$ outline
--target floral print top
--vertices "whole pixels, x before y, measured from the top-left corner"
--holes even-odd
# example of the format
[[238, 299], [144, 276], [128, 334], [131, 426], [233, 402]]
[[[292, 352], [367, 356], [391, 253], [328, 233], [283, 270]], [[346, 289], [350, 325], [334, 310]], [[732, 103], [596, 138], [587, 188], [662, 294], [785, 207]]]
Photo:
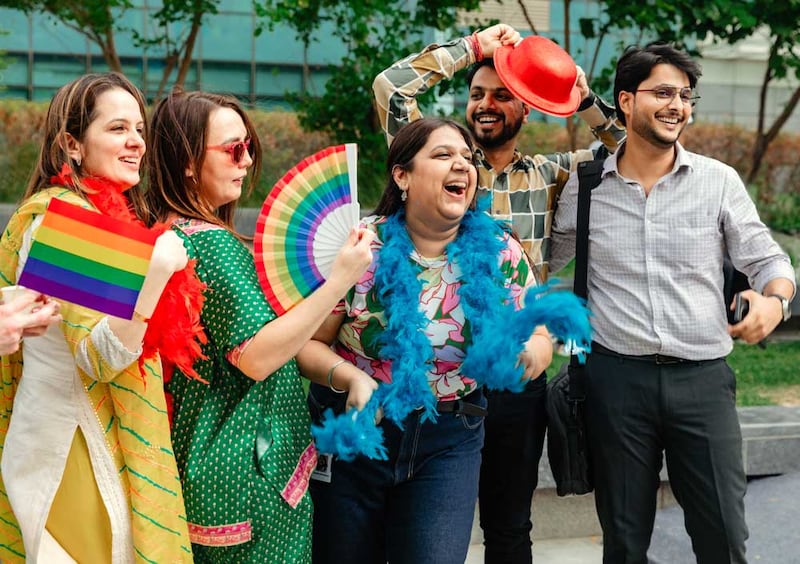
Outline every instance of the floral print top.
[[[457, 399], [474, 391], [476, 384], [473, 377], [461, 373], [461, 365], [467, 348], [471, 342], [470, 324], [466, 322], [459, 298], [461, 283], [459, 265], [449, 262], [446, 254], [435, 258], [425, 258], [414, 251], [409, 259], [422, 267], [418, 277], [422, 285], [420, 306], [429, 322], [425, 332], [434, 350], [434, 357], [428, 365], [427, 377], [432, 393], [442, 402]], [[385, 216], [371, 216], [363, 220], [364, 227], [375, 231], [377, 235], [372, 245], [373, 261], [365, 273], [337, 307], [334, 313], [346, 315], [334, 347], [336, 352], [376, 379], [386, 383], [391, 382], [391, 361], [381, 358], [378, 338], [386, 325], [385, 315], [374, 285], [374, 274], [380, 263], [380, 251], [383, 245], [381, 237], [382, 227], [386, 220]], [[524, 304], [524, 298], [527, 288], [537, 283], [521, 245], [506, 234], [504, 248], [499, 259], [515, 309], [520, 309]]]

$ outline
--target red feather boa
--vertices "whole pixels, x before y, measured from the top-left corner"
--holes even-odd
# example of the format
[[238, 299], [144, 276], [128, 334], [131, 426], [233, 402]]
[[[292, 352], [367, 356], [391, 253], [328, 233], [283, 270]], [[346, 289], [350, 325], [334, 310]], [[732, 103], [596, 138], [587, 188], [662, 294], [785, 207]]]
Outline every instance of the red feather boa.
[[[169, 280], [149, 321], [143, 341], [143, 353], [139, 360], [141, 372], [144, 380], [143, 359], [149, 359], [160, 353], [164, 370], [164, 383], [168, 382], [174, 365], [189, 377], [206, 383], [193, 368], [194, 361], [204, 358], [200, 346], [208, 341], [200, 321], [200, 314], [203, 305], [205, 285], [197, 276], [194, 260], [190, 260], [184, 269], [173, 274]], [[106, 179], [91, 177], [81, 179], [81, 183], [92, 192], [85, 194], [98, 211], [111, 217], [144, 226], [143, 222], [134, 213], [120, 186]], [[50, 178], [52, 184], [74, 187], [75, 183], [69, 166], [64, 164], [59, 175]], [[169, 229], [169, 224], [156, 224], [151, 229], [160, 234]]]

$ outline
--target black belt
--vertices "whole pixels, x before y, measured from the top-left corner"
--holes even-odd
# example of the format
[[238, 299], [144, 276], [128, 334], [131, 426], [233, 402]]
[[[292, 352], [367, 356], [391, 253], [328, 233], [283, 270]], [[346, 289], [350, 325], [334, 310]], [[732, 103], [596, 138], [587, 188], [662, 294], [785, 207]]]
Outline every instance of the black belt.
[[452, 413], [456, 415], [463, 415], [485, 417], [488, 413], [487, 409], [473, 403], [468, 402], [463, 399], [456, 399], [458, 400], [444, 401], [439, 401], [437, 404], [437, 411], [440, 413]]
[[662, 354], [642, 355], [627, 355], [616, 352], [603, 346], [596, 342], [592, 342], [592, 352], [633, 360], [653, 363], [659, 365], [667, 365], [698, 362], [687, 359]]

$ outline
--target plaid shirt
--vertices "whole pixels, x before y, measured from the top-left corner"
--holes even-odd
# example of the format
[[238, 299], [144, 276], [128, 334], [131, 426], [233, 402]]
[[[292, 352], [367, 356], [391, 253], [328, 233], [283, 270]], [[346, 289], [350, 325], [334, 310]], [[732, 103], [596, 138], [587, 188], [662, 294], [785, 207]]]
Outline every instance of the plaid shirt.
[[[571, 172], [575, 171], [579, 162], [594, 158], [590, 150], [544, 155], [523, 155], [516, 150], [511, 163], [502, 171], [494, 171], [479, 148], [475, 150], [475, 160], [478, 172], [479, 197], [491, 196], [491, 212], [497, 218], [509, 220], [543, 280], [547, 278], [551, 226], [555, 204]], [[451, 78], [458, 71], [475, 62], [475, 56], [469, 43], [463, 37], [441, 45], [434, 44], [397, 62], [376, 77], [373, 87], [379, 119], [389, 143], [402, 126], [422, 117], [416, 98], [441, 80]], [[625, 139], [625, 128], [617, 121], [614, 109], [596, 96], [594, 104], [578, 114], [591, 128], [597, 138], [612, 151]]]

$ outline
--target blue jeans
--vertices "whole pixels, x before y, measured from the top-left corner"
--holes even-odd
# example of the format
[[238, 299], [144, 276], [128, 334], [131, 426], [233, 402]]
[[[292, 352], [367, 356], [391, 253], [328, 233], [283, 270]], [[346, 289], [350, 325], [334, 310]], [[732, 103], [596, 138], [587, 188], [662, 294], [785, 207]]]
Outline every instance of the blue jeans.
[[[446, 413], [440, 414], [436, 423], [420, 421], [421, 412], [417, 411], [406, 417], [403, 430], [385, 420], [380, 422], [389, 459], [384, 462], [361, 457], [349, 462], [323, 460], [325, 475], [320, 479], [320, 465], [311, 482], [310, 489], [314, 504], [313, 559], [314, 564], [368, 564], [401, 563], [462, 564], [466, 559], [478, 490], [478, 480], [484, 432], [483, 417]], [[318, 422], [322, 410], [332, 406], [340, 413], [345, 401], [344, 395], [336, 395], [324, 387], [312, 384], [309, 399], [312, 418]], [[478, 390], [465, 400], [485, 408], [486, 398]]]
[[547, 421], [546, 406], [546, 377], [544, 373], [536, 379], [530, 381], [521, 393], [499, 392], [489, 392], [485, 442], [482, 455], [483, 459], [480, 476], [480, 522], [484, 535], [484, 560], [486, 564], [528, 564], [532, 562], [530, 532], [532, 528], [531, 517], [531, 504], [534, 491], [538, 483], [538, 468], [543, 449]]

